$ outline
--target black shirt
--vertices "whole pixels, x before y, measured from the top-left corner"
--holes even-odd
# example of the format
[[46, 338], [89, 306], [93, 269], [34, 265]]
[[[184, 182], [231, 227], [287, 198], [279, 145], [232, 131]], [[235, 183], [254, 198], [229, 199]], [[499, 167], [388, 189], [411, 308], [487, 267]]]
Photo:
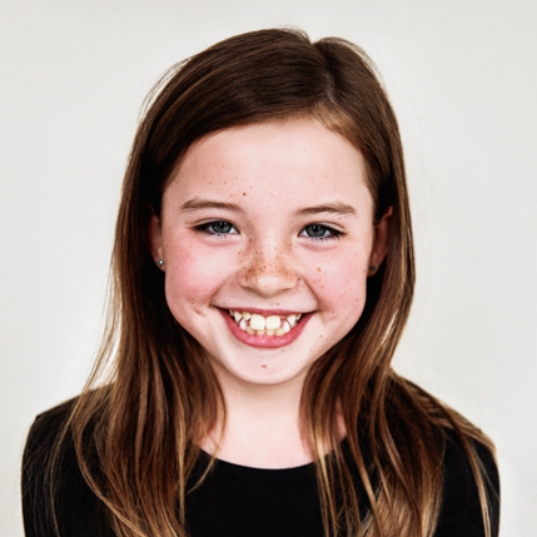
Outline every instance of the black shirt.
[[[314, 464], [286, 469], [256, 469], [217, 460], [213, 469], [199, 487], [187, 495], [185, 502], [188, 530], [190, 537], [324, 537]], [[56, 537], [50, 515], [49, 494], [40, 487], [43, 476], [43, 458], [50, 450], [61, 423], [69, 411], [71, 404], [67, 403], [38, 416], [30, 431], [25, 449], [22, 482], [24, 524], [27, 537]], [[453, 435], [449, 437], [444, 461], [444, 484], [442, 506], [435, 537], [479, 537], [484, 534], [477, 489], [463, 448]], [[57, 483], [57, 514], [61, 537], [106, 537], [114, 535], [108, 524], [105, 510], [85, 482], [79, 470], [73, 446], [69, 444], [62, 459], [60, 479]], [[493, 495], [497, 497], [499, 492], [498, 472], [492, 456], [486, 448], [477, 443], [477, 450], [487, 473]], [[202, 453], [191, 478], [193, 484], [205, 469], [209, 456]], [[493, 537], [498, 533], [498, 500], [493, 503]], [[363, 500], [361, 508], [366, 509], [367, 497], [359, 492], [359, 498]], [[344, 440], [342, 447], [345, 456], [346, 444]]]

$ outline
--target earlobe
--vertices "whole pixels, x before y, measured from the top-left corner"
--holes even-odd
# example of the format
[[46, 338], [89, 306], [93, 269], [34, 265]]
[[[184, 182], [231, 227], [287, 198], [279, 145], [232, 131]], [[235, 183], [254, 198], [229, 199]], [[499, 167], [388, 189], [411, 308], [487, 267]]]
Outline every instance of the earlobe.
[[164, 270], [162, 234], [160, 219], [153, 213], [149, 219], [148, 230], [148, 239], [150, 252], [154, 261], [161, 270]]
[[374, 226], [374, 240], [369, 262], [368, 276], [374, 275], [384, 260], [388, 252], [388, 248], [390, 229], [390, 221], [393, 211], [393, 207], [390, 205], [384, 214]]

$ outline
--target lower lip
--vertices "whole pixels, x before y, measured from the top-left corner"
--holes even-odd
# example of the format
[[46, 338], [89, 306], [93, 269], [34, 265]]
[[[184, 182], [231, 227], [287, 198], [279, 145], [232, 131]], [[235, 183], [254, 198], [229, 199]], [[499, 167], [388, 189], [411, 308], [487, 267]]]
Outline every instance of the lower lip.
[[298, 338], [307, 323], [311, 317], [312, 313], [303, 314], [299, 322], [287, 333], [281, 336], [261, 336], [249, 334], [241, 329], [230, 316], [226, 310], [219, 309], [229, 329], [236, 339], [249, 346], [260, 348], [279, 348], [290, 344]]

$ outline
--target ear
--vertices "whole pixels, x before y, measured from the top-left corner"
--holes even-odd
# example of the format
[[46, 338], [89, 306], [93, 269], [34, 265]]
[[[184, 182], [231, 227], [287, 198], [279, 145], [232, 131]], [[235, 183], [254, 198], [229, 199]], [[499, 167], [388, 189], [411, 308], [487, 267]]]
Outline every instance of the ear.
[[372, 249], [369, 261], [368, 277], [375, 274], [387, 255], [390, 227], [390, 221], [393, 211], [393, 207], [389, 206], [385, 213], [375, 225], [374, 228], [374, 237]]
[[161, 223], [159, 218], [158, 218], [151, 209], [151, 214], [149, 220], [147, 233], [150, 253], [156, 265], [162, 270], [164, 270], [163, 244]]

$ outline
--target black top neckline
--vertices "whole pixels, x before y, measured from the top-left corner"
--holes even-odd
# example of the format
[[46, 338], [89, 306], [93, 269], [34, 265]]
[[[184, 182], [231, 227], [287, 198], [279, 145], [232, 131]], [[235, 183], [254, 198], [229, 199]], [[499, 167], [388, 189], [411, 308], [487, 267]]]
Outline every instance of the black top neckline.
[[[216, 457], [214, 460], [214, 471], [220, 473], [237, 478], [255, 481], [291, 481], [310, 478], [315, 474], [315, 461], [301, 465], [283, 468], [262, 468], [238, 464], [223, 460]], [[212, 456], [201, 448], [198, 462], [205, 468], [210, 461]], [[340, 445], [343, 452], [347, 450], [347, 439], [346, 437], [341, 440]], [[329, 454], [325, 457], [329, 458]]]
[[[214, 472], [223, 474], [237, 478], [255, 481], [293, 481], [311, 477], [315, 470], [315, 463], [313, 462], [298, 466], [285, 468], [261, 468], [242, 465], [215, 458], [214, 463]], [[199, 457], [199, 462], [205, 467], [211, 459], [211, 455], [202, 450]]]

